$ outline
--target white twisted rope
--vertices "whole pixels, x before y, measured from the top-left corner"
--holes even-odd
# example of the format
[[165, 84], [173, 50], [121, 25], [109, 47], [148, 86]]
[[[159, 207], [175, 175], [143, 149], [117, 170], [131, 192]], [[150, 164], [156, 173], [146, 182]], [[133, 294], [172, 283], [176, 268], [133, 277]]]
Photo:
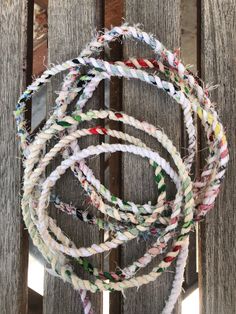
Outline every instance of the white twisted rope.
[[[87, 290], [94, 292], [108, 290], [122, 291], [126, 288], [143, 285], [155, 280], [178, 257], [175, 276], [171, 292], [162, 313], [171, 313], [181, 291], [184, 269], [188, 253], [189, 234], [194, 222], [202, 218], [213, 206], [221, 184], [229, 157], [224, 130], [208, 97], [207, 91], [202, 89], [197, 78], [185, 68], [176, 55], [169, 51], [155, 38], [136, 27], [122, 25], [97, 36], [81, 53], [79, 57], [47, 70], [29, 86], [20, 98], [15, 111], [18, 132], [24, 157], [24, 177], [22, 206], [23, 218], [34, 243], [52, 267], [51, 272], [73, 285], [75, 289], [79, 290], [85, 313], [93, 314], [93, 310], [86, 294]], [[113, 76], [138, 79], [154, 86], [169, 94], [182, 108], [188, 139], [188, 155], [183, 162], [175, 147], [165, 133], [147, 122], [141, 122], [134, 118], [123, 113], [115, 113], [108, 110], [81, 112], [101, 81]], [[154, 170], [154, 176], [159, 194], [156, 205], [146, 204], [136, 204], [130, 201], [125, 201], [113, 195], [94, 175], [85, 162], [86, 158], [103, 153], [117, 151], [128, 152], [148, 159]], [[65, 70], [69, 70], [56, 101], [56, 108], [34, 140], [25, 128], [24, 110], [27, 100], [55, 75]], [[85, 247], [77, 248], [73, 243], [47, 214], [47, 208], [51, 200], [63, 211], [77, 216], [82, 221], [97, 225], [101, 228], [111, 231], [111, 238], [106, 242]], [[108, 251], [125, 242], [140, 236], [145, 233], [155, 236], [151, 246], [143, 256], [123, 269], [108, 273], [97, 269], [88, 262], [85, 257]], [[93, 205], [111, 221], [94, 216], [63, 202], [51, 195], [52, 188], [69, 167], [70, 168], [90, 198]], [[154, 52], [156, 59], [132, 59], [125, 61], [118, 61], [114, 64], [96, 58], [104, 46], [120, 37], [138, 40], [148, 44]], [[109, 119], [129, 125], [153, 137], [167, 150], [175, 165], [176, 170], [171, 168], [168, 162], [138, 139], [126, 133], [98, 126], [86, 129], [79, 128], [81, 121], [90, 121], [95, 119]], [[193, 117], [194, 112], [198, 115], [205, 131], [209, 150], [209, 155], [199, 180], [192, 182], [189, 175], [196, 151], [196, 130]], [[78, 142], [81, 137], [101, 134], [117, 138], [129, 144], [105, 144], [79, 149]], [[95, 281], [82, 280], [74, 271], [70, 263], [74, 259], [87, 271], [95, 276]], [[176, 185], [177, 192], [174, 200], [166, 201], [165, 180], [166, 173]], [[155, 257], [165, 251], [165, 258], [147, 274], [137, 276], [137, 272], [148, 265]], [[62, 154], [63, 160], [45, 179], [45, 169], [58, 154]], [[76, 97], [80, 93], [75, 112], [68, 116], [67, 108]], [[47, 144], [59, 136], [59, 141], [46, 153]], [[166, 80], [161, 79], [155, 72], [147, 72], [142, 68], [158, 71], [165, 76]], [[166, 251], [168, 242], [172, 242], [170, 250]], [[83, 75], [80, 71], [83, 66]]]

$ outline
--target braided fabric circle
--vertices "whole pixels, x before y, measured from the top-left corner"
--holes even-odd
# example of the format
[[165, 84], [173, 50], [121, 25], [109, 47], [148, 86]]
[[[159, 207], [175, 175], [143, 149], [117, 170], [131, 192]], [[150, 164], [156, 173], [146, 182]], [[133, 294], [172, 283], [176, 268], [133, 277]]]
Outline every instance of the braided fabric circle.
[[[189, 235], [196, 221], [202, 219], [213, 206], [224, 176], [229, 157], [224, 129], [208, 96], [208, 91], [203, 89], [198, 80], [180, 61], [177, 54], [169, 51], [153, 36], [135, 27], [126, 24], [98, 34], [81, 53], [78, 57], [48, 69], [28, 87], [20, 97], [14, 112], [17, 126], [17, 130], [24, 158], [23, 162], [24, 168], [22, 205], [23, 217], [33, 242], [51, 266], [51, 273], [70, 283], [75, 289], [79, 290], [85, 313], [94, 313], [85, 291], [95, 292], [107, 290], [111, 291], [116, 290], [121, 291], [131, 287], [138, 287], [153, 281], [170, 266], [177, 257], [176, 272], [171, 292], [162, 313], [171, 313], [181, 290], [185, 265], [188, 253]], [[172, 142], [161, 129], [144, 121], [140, 121], [122, 112], [114, 112], [107, 110], [82, 110], [102, 80], [109, 79], [113, 76], [143, 81], [168, 94], [181, 107], [188, 138], [188, 155], [183, 160]], [[131, 201], [122, 199], [112, 194], [95, 176], [86, 163], [87, 158], [104, 153], [112, 153], [117, 151], [129, 153], [148, 159], [153, 171], [158, 193], [156, 204], [136, 204]], [[34, 137], [26, 130], [25, 111], [27, 101], [45, 84], [55, 75], [65, 70], [69, 71], [64, 80], [56, 102], [55, 109], [41, 130]], [[104, 243], [78, 248], [57, 225], [55, 221], [48, 215], [47, 211], [50, 201], [62, 211], [77, 217], [82, 221], [99, 227], [109, 232], [110, 236]], [[152, 238], [152, 243], [143, 256], [124, 268], [111, 272], [104, 272], [88, 262], [87, 257], [109, 251], [130, 240], [144, 235]], [[104, 219], [63, 202], [58, 195], [53, 195], [52, 190], [56, 183], [63, 175], [70, 168], [90, 199], [93, 206], [104, 215]], [[152, 59], [132, 59], [111, 63], [98, 58], [104, 46], [120, 38], [134, 39], [147, 44], [153, 51], [156, 56]], [[82, 122], [97, 120], [119, 121], [151, 136], [167, 151], [175, 167], [137, 138], [126, 133], [99, 126], [88, 128], [81, 128]], [[192, 181], [189, 175], [196, 152], [196, 126], [194, 115], [198, 116], [205, 132], [209, 154], [199, 179]], [[103, 144], [80, 149], [79, 142], [82, 137], [104, 135], [122, 140], [122, 144]], [[88, 273], [94, 276], [94, 280], [82, 280], [72, 268], [72, 261], [77, 261]], [[166, 175], [174, 182], [177, 191], [174, 200], [168, 200], [166, 194]], [[145, 268], [154, 258], [164, 253], [164, 258], [148, 273], [138, 276], [137, 271]], [[63, 155], [63, 161], [49, 174], [45, 175], [46, 167], [59, 155]], [[69, 106], [76, 100], [75, 110], [69, 114]]]

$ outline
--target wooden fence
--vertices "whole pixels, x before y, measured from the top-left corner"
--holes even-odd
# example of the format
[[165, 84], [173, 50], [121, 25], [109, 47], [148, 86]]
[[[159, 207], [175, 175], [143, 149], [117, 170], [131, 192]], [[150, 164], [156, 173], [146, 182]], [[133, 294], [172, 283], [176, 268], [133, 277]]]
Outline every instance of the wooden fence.
[[[21, 189], [21, 164], [20, 155], [15, 135], [16, 131], [12, 113], [19, 94], [31, 80], [33, 74], [38, 75], [43, 71], [42, 65], [45, 60], [56, 63], [78, 55], [81, 50], [90, 40], [94, 30], [121, 24], [123, 16], [129, 23], [141, 23], [146, 31], [154, 33], [169, 49], [175, 49], [181, 46], [181, 55], [184, 63], [196, 63], [195, 68], [203, 79], [211, 84], [219, 84], [218, 88], [212, 92], [211, 98], [215, 101], [227, 131], [231, 156], [231, 160], [220, 196], [214, 209], [199, 226], [197, 242], [195, 234], [191, 235], [191, 248], [185, 279], [184, 288], [188, 292], [198, 285], [200, 292], [200, 309], [202, 314], [236, 314], [236, 247], [235, 243], [236, 221], [235, 209], [236, 205], [235, 183], [236, 171], [236, 127], [236, 12], [234, 0], [139, 0], [34, 0], [48, 11], [48, 39], [33, 50], [33, 10], [34, 2], [30, 0], [0, 0], [0, 54], [1, 58], [0, 77], [0, 169], [1, 173], [0, 222], [0, 313], [7, 314], [43, 313], [48, 314], [69, 314], [82, 312], [78, 293], [68, 285], [45, 272], [44, 294], [42, 298], [27, 287], [28, 236], [21, 217], [20, 201]], [[168, 97], [159, 94], [153, 88], [138, 82], [124, 80], [112, 79], [109, 87], [102, 85], [98, 88], [87, 108], [102, 108], [104, 104], [104, 92], [109, 88], [109, 96], [105, 98], [111, 109], [121, 110], [159, 126], [163, 127], [176, 146], [181, 150], [185, 143], [185, 135], [181, 121], [181, 113]], [[116, 154], [106, 161], [102, 157], [93, 159], [90, 163], [97, 176], [107, 184], [112, 192], [124, 198], [139, 202], [155, 199], [156, 191], [151, 172], [145, 175], [140, 184], [145, 165], [138, 157]], [[110, 294], [110, 314], [152, 314], [160, 313], [172, 284], [173, 272], [166, 272], [157, 281], [139, 289], [131, 289], [126, 292], [126, 298], [117, 292]], [[74, 239], [77, 245], [87, 245], [103, 239], [104, 235], [96, 229], [51, 211], [51, 215], [56, 218], [67, 234]], [[116, 250], [108, 257], [97, 256], [94, 262], [98, 267], [115, 268], [116, 264], [127, 265], [144, 251], [147, 244], [133, 241]], [[105, 54], [105, 58], [112, 60], [134, 56], [151, 56], [149, 51], [145, 46], [126, 43], [122, 47], [118, 44], [113, 45], [111, 52]], [[63, 195], [64, 199], [78, 205], [82, 203], [84, 197], [79, 187], [76, 191], [71, 189], [69, 182], [75, 178], [68, 174], [63, 178], [57, 192]], [[47, 89], [47, 113], [51, 109], [60, 78], [55, 78]], [[104, 304], [102, 294], [91, 295], [93, 304], [99, 313], [103, 313]], [[200, 169], [204, 161], [204, 154], [200, 153], [196, 161], [196, 170]], [[204, 140], [199, 129], [199, 146], [204, 152]], [[181, 299], [175, 307], [174, 313], [181, 313]], [[148, 137], [142, 137], [149, 147], [155, 145]], [[83, 144], [98, 143], [99, 139], [90, 139]], [[27, 117], [30, 128], [31, 111], [28, 107]], [[198, 273], [197, 275], [196, 249], [198, 245]], [[120, 125], [113, 123], [111, 127], [120, 129]], [[169, 195], [174, 192], [170, 188]]]

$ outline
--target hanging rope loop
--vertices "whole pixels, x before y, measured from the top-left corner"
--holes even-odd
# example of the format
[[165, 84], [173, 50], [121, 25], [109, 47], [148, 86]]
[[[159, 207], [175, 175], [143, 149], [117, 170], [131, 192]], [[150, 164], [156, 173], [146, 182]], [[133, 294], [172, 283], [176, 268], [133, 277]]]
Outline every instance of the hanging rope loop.
[[[180, 61], [177, 53], [170, 52], [153, 36], [136, 27], [125, 24], [106, 31], [93, 39], [77, 58], [72, 59], [48, 69], [28, 87], [20, 97], [14, 112], [17, 126], [17, 131], [24, 158], [24, 170], [22, 206], [23, 217], [33, 242], [51, 266], [50, 272], [58, 276], [79, 290], [85, 313], [94, 313], [86, 294], [87, 290], [94, 292], [109, 290], [122, 291], [127, 288], [140, 286], [156, 280], [178, 258], [175, 278], [170, 296], [162, 313], [171, 313], [181, 290], [184, 269], [188, 253], [189, 235], [196, 221], [202, 219], [213, 206], [221, 185], [229, 158], [226, 138], [223, 127], [206, 91], [199, 85], [199, 81]], [[187, 156], [183, 160], [175, 146], [163, 130], [145, 121], [141, 121], [123, 112], [115, 112], [108, 110], [94, 110], [84, 111], [84, 107], [93, 94], [100, 82], [111, 77], [139, 80], [156, 88], [169, 95], [182, 110], [188, 139]], [[86, 162], [88, 158], [105, 153], [113, 153], [118, 151], [136, 155], [146, 159], [152, 168], [158, 192], [156, 203], [136, 204], [129, 200], [124, 200], [112, 194], [96, 177]], [[24, 112], [27, 101], [56, 74], [69, 70], [56, 100], [56, 107], [42, 129], [34, 137], [27, 131]], [[47, 212], [50, 201], [57, 208], [69, 215], [75, 216], [82, 221], [108, 231], [111, 237], [105, 242], [92, 244], [88, 247], [77, 247], [74, 243], [57, 225]], [[118, 268], [113, 272], [105, 272], [90, 264], [87, 257], [109, 251], [128, 241], [141, 237], [150, 237], [151, 245], [142, 257], [122, 269]], [[71, 170], [88, 196], [92, 205], [103, 214], [103, 218], [64, 202], [60, 199], [60, 195], [54, 195], [52, 191], [58, 181], [69, 168]], [[104, 46], [120, 38], [131, 39], [145, 43], [154, 51], [154, 59], [134, 58], [113, 63], [100, 59], [99, 55]], [[195, 114], [199, 117], [204, 130], [209, 153], [203, 170], [199, 179], [193, 180], [189, 176], [196, 154], [196, 132]], [[118, 121], [152, 137], [168, 152], [169, 160], [165, 159], [139, 139], [127, 133], [98, 125], [105, 120]], [[103, 135], [121, 140], [123, 144], [109, 144], [105, 143], [80, 149], [79, 144], [82, 137]], [[89, 274], [94, 276], [94, 280], [82, 280], [73, 269], [72, 264], [75, 260]], [[166, 177], [170, 177], [176, 187], [175, 199], [167, 199], [166, 190]], [[161, 253], [165, 256], [149, 273], [137, 274]], [[64, 158], [61, 162], [50, 174], [45, 175], [46, 169], [59, 154]], [[84, 121], [90, 122], [99, 121], [96, 126], [85, 128], [81, 126]], [[76, 99], [75, 110], [69, 115], [69, 106]]]

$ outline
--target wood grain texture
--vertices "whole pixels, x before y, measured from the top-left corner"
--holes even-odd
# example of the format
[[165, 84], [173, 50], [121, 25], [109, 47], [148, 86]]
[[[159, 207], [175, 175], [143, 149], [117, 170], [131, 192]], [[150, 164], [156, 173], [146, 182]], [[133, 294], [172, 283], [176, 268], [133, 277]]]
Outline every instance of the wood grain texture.
[[28, 288], [28, 314], [42, 314], [43, 310], [43, 296], [39, 294], [30, 288]]
[[[49, 0], [48, 17], [49, 26], [48, 39], [48, 44], [49, 62], [60, 62], [79, 55], [80, 52], [91, 39], [96, 28], [102, 28], [103, 14], [102, 2], [93, 0], [79, 2], [75, 0], [66, 1], [62, 0]], [[44, 309], [44, 313], [49, 314], [75, 314], [82, 313], [82, 309], [78, 292], [73, 290], [71, 286], [47, 274], [46, 273], [45, 284]], [[58, 212], [53, 207], [50, 214], [55, 217], [59, 225], [72, 240], [79, 246], [86, 246], [103, 241], [103, 234], [98, 231], [96, 227], [85, 225], [66, 215]], [[58, 183], [56, 187], [56, 193], [65, 201], [73, 204], [79, 207], [87, 208], [86, 196], [73, 175], [68, 171]], [[55, 100], [55, 93], [60, 87], [60, 83], [63, 77], [62, 75], [53, 80], [48, 90], [49, 95], [48, 112], [52, 109], [53, 100]], [[86, 109], [93, 108], [100, 108], [103, 103], [102, 94], [102, 89], [99, 87]], [[97, 313], [101, 313], [102, 299], [100, 294], [93, 295], [91, 299]], [[94, 157], [90, 164], [95, 173], [96, 177], [100, 177], [100, 158]], [[99, 142], [99, 138], [95, 136], [84, 139], [81, 146], [95, 144]], [[97, 254], [95, 258], [90, 259], [99, 269], [101, 266], [101, 255]], [[80, 274], [84, 272], [79, 269]]]
[[112, 26], [116, 26], [121, 24], [122, 23], [123, 11], [123, 0], [105, 0], [105, 25], [108, 29], [109, 28]]
[[48, 50], [47, 44], [47, 40], [44, 40], [39, 46], [34, 49], [33, 62], [33, 75], [38, 76], [42, 74], [42, 73], [45, 69], [45, 64], [47, 64], [47, 48]]
[[[136, 80], [123, 80], [123, 111], [141, 120], [145, 120], [164, 129], [166, 133], [173, 141], [176, 146], [180, 149], [181, 143], [181, 115], [180, 108], [167, 95], [153, 87]], [[170, 49], [174, 49], [180, 46], [180, 1], [159, 1], [149, 0], [145, 1], [125, 0], [124, 16], [127, 22], [132, 23], [141, 23], [145, 31], [153, 33]], [[123, 195], [124, 199], [134, 201], [140, 203], [144, 203], [150, 200], [154, 203], [157, 197], [157, 190], [154, 182], [152, 170], [147, 161], [135, 156], [124, 154], [122, 166], [123, 180]], [[138, 289], [130, 289], [125, 292], [126, 298], [123, 298], [122, 313], [128, 314], [139, 314], [144, 313], [155, 314], [160, 313], [169, 294], [173, 278], [173, 272], [165, 272], [156, 282], [143, 286]], [[122, 266], [128, 265], [133, 261], [142, 256], [146, 249], [150, 244], [142, 240], [139, 243], [133, 241], [121, 248], [121, 256]], [[135, 56], [149, 57], [153, 55], [150, 49], [143, 45], [132, 42], [125, 44], [124, 50], [124, 58]], [[129, 128], [124, 129], [140, 138], [149, 146], [160, 151], [161, 155], [169, 159], [169, 157], [157, 143], [157, 142], [142, 133], [133, 131]], [[156, 258], [146, 270], [145, 268], [145, 273], [151, 270], [157, 262]], [[175, 194], [173, 184], [169, 190], [169, 196], [173, 197]], [[175, 313], [179, 313], [178, 305], [175, 310]]]
[[0, 0], [0, 32], [1, 36], [0, 45], [1, 64], [0, 71], [0, 149], [1, 153], [0, 174], [1, 178], [0, 189], [0, 278], [1, 287], [0, 292], [0, 314], [23, 314], [27, 313], [27, 260], [28, 254], [26, 233], [24, 229], [21, 214], [20, 202], [21, 184], [21, 163], [19, 150], [19, 146], [16, 139], [16, 127], [14, 122], [13, 113], [14, 108], [21, 91], [25, 87], [26, 79], [27, 60], [26, 59], [27, 51], [26, 47], [27, 41], [27, 1], [8, 1]]
[[[197, 64], [198, 66], [197, 53], [197, 0], [181, 0], [181, 18], [180, 22], [181, 30], [180, 44], [181, 59], [185, 65], [191, 64], [191, 70], [196, 74]], [[198, 282], [197, 263], [197, 236], [196, 232], [190, 232], [190, 238], [189, 251], [187, 264], [185, 270], [185, 279], [183, 284], [183, 288], [185, 292], [183, 295], [184, 298], [188, 296], [197, 286]], [[183, 127], [182, 134], [182, 140], [183, 146], [182, 155], [184, 156], [186, 153], [186, 148], [188, 144], [188, 138], [186, 130], [184, 123], [182, 123]], [[196, 156], [192, 169], [192, 179], [199, 175], [199, 156]]]
[[[122, 186], [121, 181], [121, 160], [122, 152], [116, 152], [110, 155], [109, 160], [109, 190], [115, 195], [121, 197], [121, 190]], [[113, 26], [118, 26], [122, 24], [123, 12], [123, 0], [105, 0], [105, 27], [110, 28]], [[109, 84], [109, 106], [111, 110], [118, 111], [122, 111], [122, 80], [116, 77], [112, 77]], [[109, 307], [110, 313], [115, 314], [120, 314], [121, 310], [121, 294], [118, 292], [114, 292], [110, 294], [110, 302]], [[121, 43], [117, 42], [114, 42], [109, 45], [111, 49], [109, 51], [109, 57], [108, 55], [110, 61], [122, 60], [122, 55], [123, 51]], [[116, 249], [112, 250], [109, 256], [109, 270], [113, 272], [120, 263], [120, 246]], [[114, 121], [109, 121], [109, 128], [117, 130], [121, 130], [121, 124]], [[117, 143], [120, 141], [115, 138], [110, 137], [109, 142], [112, 143]]]
[[202, 35], [201, 56], [202, 76], [205, 81], [214, 84], [220, 84], [211, 96], [212, 100], [216, 102], [219, 113], [227, 132], [227, 136], [229, 143], [230, 157], [230, 161], [226, 177], [215, 207], [207, 217], [205, 223], [201, 225], [201, 276], [202, 314], [231, 314], [236, 313], [236, 293], [235, 289], [236, 275], [236, 250], [235, 241], [236, 215], [235, 211], [236, 205], [236, 193], [235, 195], [236, 183], [235, 179], [236, 173], [236, 143], [235, 139], [236, 129], [235, 125], [236, 113], [236, 57], [236, 13], [234, 0], [204, 0], [202, 3]]

